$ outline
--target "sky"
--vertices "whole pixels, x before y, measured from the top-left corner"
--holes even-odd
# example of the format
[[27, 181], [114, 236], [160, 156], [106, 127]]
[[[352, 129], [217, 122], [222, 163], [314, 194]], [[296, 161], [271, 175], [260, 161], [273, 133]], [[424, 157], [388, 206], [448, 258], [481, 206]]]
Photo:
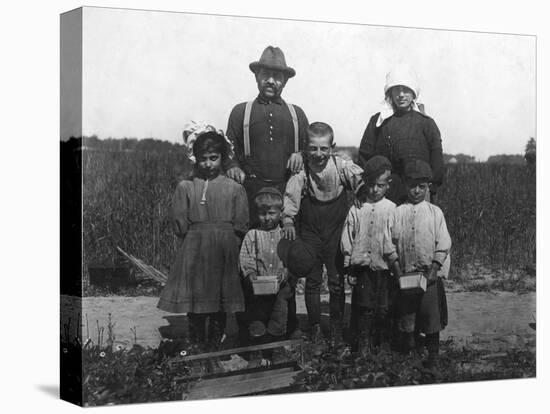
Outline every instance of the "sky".
[[[85, 8], [83, 12], [82, 51], [82, 135], [96, 135], [101, 138], [148, 137], [181, 142], [182, 127], [191, 120], [204, 120], [225, 131], [229, 114], [234, 105], [254, 98], [258, 90], [248, 63], [258, 60], [267, 45], [279, 46], [285, 53], [287, 64], [296, 70], [296, 76], [289, 80], [283, 92], [283, 99], [302, 107], [310, 121], [325, 121], [334, 128], [337, 146], [358, 146], [369, 118], [381, 109], [386, 72], [405, 63], [414, 68], [419, 78], [420, 90], [419, 98], [425, 105], [427, 114], [434, 118], [441, 131], [444, 153], [466, 153], [481, 161], [494, 154], [522, 153], [529, 137], [536, 137], [536, 41], [534, 36], [466, 32], [363, 25], [115, 9]], [[65, 108], [61, 131], [61, 140], [80, 133], [79, 106], [73, 103]]]

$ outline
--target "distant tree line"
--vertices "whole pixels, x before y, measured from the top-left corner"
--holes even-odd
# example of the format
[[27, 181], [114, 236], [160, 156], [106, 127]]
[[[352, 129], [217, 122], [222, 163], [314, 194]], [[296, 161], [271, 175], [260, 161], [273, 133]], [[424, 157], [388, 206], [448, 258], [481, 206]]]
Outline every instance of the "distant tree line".
[[[113, 139], [115, 138], [99, 139], [97, 136], [93, 135], [88, 137], [83, 137], [81, 141], [83, 149], [90, 150], [119, 151], [133, 151], [156, 152], [164, 152], [179, 151], [184, 147], [183, 143], [175, 143], [167, 141], [151, 138], [138, 139], [134, 138], [127, 138]], [[73, 137], [70, 139], [78, 139]]]
[[[119, 151], [168, 152], [179, 151], [184, 147], [183, 143], [177, 143], [151, 138], [140, 139], [132, 138], [126, 138], [116, 139], [112, 138], [100, 139], [95, 135], [87, 137], [79, 138], [72, 137], [67, 141], [67, 145], [73, 148], [82, 148], [86, 150]], [[524, 155], [518, 154], [500, 154], [490, 156], [487, 160], [488, 163], [502, 164], [536, 164], [536, 142], [535, 138], [531, 137], [526, 146]], [[461, 153], [457, 154], [449, 154], [443, 153], [444, 162], [452, 164], [474, 163], [476, 160], [474, 156]], [[358, 147], [352, 146], [337, 146], [336, 153], [344, 158], [357, 161], [358, 157]]]
[[451, 154], [448, 154], [444, 153], [443, 155], [444, 163], [452, 163], [450, 164], [457, 163], [471, 163], [476, 162], [476, 160], [474, 156], [469, 155], [460, 153], [455, 155]]
[[532, 165], [536, 164], [536, 141], [534, 137], [530, 137], [525, 149], [525, 158], [528, 164]]

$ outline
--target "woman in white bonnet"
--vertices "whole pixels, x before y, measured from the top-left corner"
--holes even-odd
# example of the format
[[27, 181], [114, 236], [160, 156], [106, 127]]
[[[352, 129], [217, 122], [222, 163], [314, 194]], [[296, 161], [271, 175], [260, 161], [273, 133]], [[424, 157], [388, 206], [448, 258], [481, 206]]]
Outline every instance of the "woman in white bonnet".
[[440, 132], [434, 120], [424, 113], [423, 105], [417, 102], [420, 91], [416, 75], [410, 67], [402, 65], [389, 72], [386, 76], [386, 84], [384, 88], [385, 98], [385, 104], [381, 111], [371, 117], [362, 138], [359, 150], [359, 164], [362, 168], [368, 160], [375, 155], [383, 155], [391, 161], [393, 169], [392, 183], [386, 197], [399, 205], [406, 199], [406, 192], [402, 179], [403, 170], [406, 163], [414, 159], [420, 159], [430, 164], [433, 174], [433, 178], [430, 190], [430, 196], [432, 203], [438, 187], [442, 184], [444, 173], [443, 153]]

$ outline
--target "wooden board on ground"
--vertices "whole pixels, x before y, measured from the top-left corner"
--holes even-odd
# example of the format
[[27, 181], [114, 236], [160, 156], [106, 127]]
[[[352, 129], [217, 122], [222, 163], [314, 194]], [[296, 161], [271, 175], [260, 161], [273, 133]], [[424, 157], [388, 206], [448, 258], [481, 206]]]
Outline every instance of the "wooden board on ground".
[[[291, 360], [284, 363], [251, 368], [249, 367], [221, 373], [204, 372], [198, 375], [192, 373], [176, 379], [177, 382], [190, 382], [190, 390], [183, 394], [183, 399], [192, 399], [219, 398], [254, 394], [281, 389], [290, 386], [298, 374], [303, 371], [302, 366], [296, 361]], [[231, 349], [215, 352], [180, 357], [173, 361], [172, 367], [182, 364], [186, 365], [201, 360], [213, 360], [225, 356], [233, 356], [283, 347], [300, 346], [300, 362], [303, 362], [303, 340], [288, 340], [265, 344]]]
[[294, 379], [302, 370], [297, 368], [289, 367], [274, 369], [267, 371], [261, 371], [248, 374], [236, 375], [220, 378], [207, 379], [199, 382], [192, 387], [189, 393], [184, 395], [184, 399], [194, 400], [201, 399], [220, 398], [247, 395], [258, 393], [270, 390], [275, 390], [287, 387], [293, 383]]

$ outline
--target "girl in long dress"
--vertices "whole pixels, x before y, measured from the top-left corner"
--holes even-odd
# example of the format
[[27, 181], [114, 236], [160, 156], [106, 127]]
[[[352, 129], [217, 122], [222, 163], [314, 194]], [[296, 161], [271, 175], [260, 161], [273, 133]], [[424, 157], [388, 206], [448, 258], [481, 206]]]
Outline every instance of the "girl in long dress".
[[189, 324], [189, 332], [190, 340], [195, 343], [205, 343], [207, 331], [210, 344], [218, 344], [225, 328], [226, 314], [244, 311], [244, 302], [238, 270], [239, 249], [240, 243], [248, 227], [248, 203], [246, 193], [242, 186], [224, 175], [224, 165], [231, 149], [224, 136], [215, 130], [200, 134], [193, 145], [193, 153], [196, 159], [193, 179], [181, 181], [177, 186], [172, 201], [172, 217], [175, 233], [182, 241], [165, 287], [158, 302], [158, 308], [171, 313], [187, 313]]

